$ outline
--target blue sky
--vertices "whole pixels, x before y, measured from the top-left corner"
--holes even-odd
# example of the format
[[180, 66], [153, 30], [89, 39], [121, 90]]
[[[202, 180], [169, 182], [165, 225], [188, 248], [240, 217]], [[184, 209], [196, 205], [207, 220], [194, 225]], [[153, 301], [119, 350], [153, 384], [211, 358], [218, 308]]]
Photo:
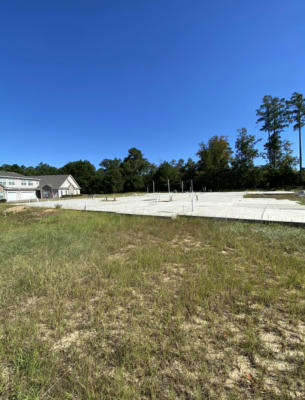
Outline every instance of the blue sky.
[[[104, 158], [125, 157], [130, 146], [139, 148], [150, 161], [158, 163], [165, 160], [195, 158], [199, 142], [206, 141], [213, 135], [226, 135], [233, 147], [237, 128], [243, 127], [265, 139], [256, 123], [256, 110], [265, 94], [289, 98], [293, 91], [305, 92], [305, 0], [216, 0], [212, 1], [196, 0], [62, 0], [25, 0], [0, 1], [0, 163], [13, 163], [35, 165], [42, 161], [59, 167], [71, 160], [88, 159], [96, 165]], [[294, 148], [297, 154], [297, 134], [289, 129], [283, 136], [295, 143]]]

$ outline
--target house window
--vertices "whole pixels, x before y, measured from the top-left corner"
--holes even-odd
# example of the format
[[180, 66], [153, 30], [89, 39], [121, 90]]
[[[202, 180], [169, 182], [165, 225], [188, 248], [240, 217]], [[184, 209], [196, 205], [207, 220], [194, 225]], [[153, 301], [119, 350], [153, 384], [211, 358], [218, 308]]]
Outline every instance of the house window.
[[0, 184], [4, 186], [6, 185], [6, 180], [4, 179], [0, 179]]
[[28, 181], [28, 186], [33, 186], [33, 181]]
[[14, 186], [15, 185], [15, 181], [13, 180], [9, 180], [9, 183], [7, 183], [11, 186]]
[[0, 200], [4, 198], [4, 196], [3, 192], [0, 192]]
[[22, 180], [21, 184], [22, 186], [26, 186], [27, 185], [27, 181], [26, 180]]

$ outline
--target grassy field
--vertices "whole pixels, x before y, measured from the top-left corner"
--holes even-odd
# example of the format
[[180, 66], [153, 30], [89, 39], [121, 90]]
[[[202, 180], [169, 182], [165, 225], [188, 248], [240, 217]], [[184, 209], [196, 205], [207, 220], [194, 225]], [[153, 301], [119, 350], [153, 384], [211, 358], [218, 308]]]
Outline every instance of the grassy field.
[[244, 195], [244, 198], [274, 198], [280, 200], [290, 200], [295, 201], [302, 205], [305, 205], [305, 198], [303, 197], [301, 197], [296, 194], [274, 194], [271, 192], [269, 193], [256, 194], [246, 193], [248, 194]]
[[181, 218], [175, 220], [77, 211], [29, 209], [14, 213], [4, 213], [8, 205], [0, 205], [0, 330], [0, 398], [14, 400], [51, 399], [195, 399], [305, 399], [304, 343], [305, 338], [305, 229], [282, 226]]

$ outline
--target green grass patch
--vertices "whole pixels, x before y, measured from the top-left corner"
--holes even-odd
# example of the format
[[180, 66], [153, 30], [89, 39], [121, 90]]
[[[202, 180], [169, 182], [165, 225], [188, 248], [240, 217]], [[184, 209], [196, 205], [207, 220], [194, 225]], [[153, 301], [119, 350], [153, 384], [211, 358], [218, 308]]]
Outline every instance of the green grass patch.
[[305, 205], [305, 198], [303, 197], [301, 197], [296, 194], [272, 194], [272, 192], [268, 193], [256, 194], [252, 194], [248, 193], [244, 195], [244, 198], [272, 198], [280, 200], [288, 200], [295, 201], [302, 205]]
[[14, 213], [6, 213], [8, 205], [0, 205], [0, 232], [0, 398], [7, 399], [218, 399], [284, 399], [305, 397], [304, 341], [305, 337], [305, 229], [276, 225], [265, 225], [205, 219], [168, 219], [52, 209], [20, 209]]

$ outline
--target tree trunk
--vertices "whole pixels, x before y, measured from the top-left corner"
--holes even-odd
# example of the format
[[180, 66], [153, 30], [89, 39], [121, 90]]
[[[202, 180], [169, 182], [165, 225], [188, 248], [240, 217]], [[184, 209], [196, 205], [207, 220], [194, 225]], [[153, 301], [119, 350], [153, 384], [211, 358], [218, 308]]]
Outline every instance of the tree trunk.
[[268, 131], [268, 154], [269, 164], [271, 167], [272, 163], [271, 156], [270, 139], [270, 131]]
[[302, 150], [301, 135], [301, 128], [299, 125], [299, 163], [300, 173], [302, 176]]

